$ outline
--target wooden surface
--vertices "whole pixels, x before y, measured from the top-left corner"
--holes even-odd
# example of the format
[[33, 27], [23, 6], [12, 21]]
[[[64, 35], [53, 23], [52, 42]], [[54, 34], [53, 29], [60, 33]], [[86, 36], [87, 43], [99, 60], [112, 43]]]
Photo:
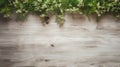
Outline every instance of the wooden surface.
[[43, 26], [39, 18], [35, 16], [30, 15], [27, 20], [23, 22], [21, 21], [16, 21], [12, 20], [8, 22], [1, 21], [0, 24], [0, 67], [120, 67], [120, 21], [116, 21], [116, 19], [110, 16], [108, 16], [101, 18], [101, 21], [97, 23], [94, 18], [91, 18], [91, 20], [83, 16], [78, 16], [76, 15], [72, 17], [68, 15], [67, 14], [65, 18], [66, 20], [64, 26], [60, 28], [59, 27], [55, 22], [55, 17], [51, 17], [50, 22], [50, 24]]

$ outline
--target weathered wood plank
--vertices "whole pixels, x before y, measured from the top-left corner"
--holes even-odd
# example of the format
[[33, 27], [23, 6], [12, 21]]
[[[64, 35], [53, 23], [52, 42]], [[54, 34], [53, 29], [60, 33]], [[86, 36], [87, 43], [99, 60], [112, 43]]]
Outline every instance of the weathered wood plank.
[[50, 24], [43, 26], [40, 21], [38, 17], [34, 16], [28, 16], [30, 17], [26, 21], [21, 23], [19, 22], [11, 21], [7, 23], [1, 22], [0, 23], [0, 67], [120, 67], [120, 27], [119, 29], [120, 23], [116, 22], [114, 18], [110, 16], [106, 17], [105, 17], [98, 23], [96, 22], [94, 18], [92, 18], [90, 22], [86, 17], [78, 16], [72, 18], [71, 16], [67, 15], [66, 16], [66, 22], [62, 28], [59, 28], [55, 22], [55, 21], [54, 17], [51, 17], [50, 22]]

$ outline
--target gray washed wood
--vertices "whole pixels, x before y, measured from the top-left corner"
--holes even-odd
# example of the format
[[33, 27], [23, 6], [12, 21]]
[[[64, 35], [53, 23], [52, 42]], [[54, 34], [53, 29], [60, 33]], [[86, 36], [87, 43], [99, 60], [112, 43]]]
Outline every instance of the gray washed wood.
[[120, 27], [119, 29], [120, 23], [113, 17], [109, 16], [103, 17], [99, 23], [98, 24], [95, 20], [93, 16], [90, 21], [89, 21], [87, 17], [81, 16], [76, 15], [72, 17], [68, 15], [64, 16], [66, 20], [64, 26], [60, 28], [58, 26], [55, 22], [55, 16], [51, 17], [50, 22], [51, 23], [45, 26], [42, 25], [40, 20], [37, 16], [31, 15], [30, 15], [27, 20], [23, 22], [19, 21], [15, 22], [17, 21], [12, 20], [8, 22], [0, 22], [0, 67], [120, 67]]

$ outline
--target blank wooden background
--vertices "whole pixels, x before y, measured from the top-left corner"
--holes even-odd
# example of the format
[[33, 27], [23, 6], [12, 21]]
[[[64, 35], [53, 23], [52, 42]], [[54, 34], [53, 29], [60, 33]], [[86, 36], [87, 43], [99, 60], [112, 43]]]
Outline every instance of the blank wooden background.
[[66, 20], [63, 26], [64, 27], [59, 28], [59, 27], [55, 21], [55, 17], [53, 15], [50, 19], [50, 23], [47, 25], [43, 26], [38, 16], [31, 15], [24, 21], [19, 21], [11, 20], [8, 22], [2, 21], [2, 19], [1, 18], [0, 27], [0, 67], [120, 67], [120, 20], [116, 21], [115, 17], [110, 16], [106, 16], [101, 18], [100, 22], [96, 22], [95, 17], [91, 17], [89, 21], [88, 17], [76, 15], [70, 16], [72, 15], [66, 15], [65, 18]]

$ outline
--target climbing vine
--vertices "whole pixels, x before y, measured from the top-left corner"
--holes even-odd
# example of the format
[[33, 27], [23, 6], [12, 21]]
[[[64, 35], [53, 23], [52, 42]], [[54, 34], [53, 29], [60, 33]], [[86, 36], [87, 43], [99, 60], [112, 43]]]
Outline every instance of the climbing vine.
[[99, 17], [100, 16], [107, 14], [111, 14], [118, 18], [120, 18], [120, 0], [0, 0], [0, 14], [3, 14], [4, 17], [9, 17], [14, 13], [20, 16], [25, 18], [27, 15], [31, 13], [39, 15], [42, 18], [44, 18], [44, 20], [48, 20], [49, 14], [57, 16], [56, 17], [56, 21], [61, 24], [63, 24], [60, 22], [64, 21], [64, 17], [65, 13], [69, 12], [70, 13], [74, 14], [75, 13], [87, 15], [93, 14]]

